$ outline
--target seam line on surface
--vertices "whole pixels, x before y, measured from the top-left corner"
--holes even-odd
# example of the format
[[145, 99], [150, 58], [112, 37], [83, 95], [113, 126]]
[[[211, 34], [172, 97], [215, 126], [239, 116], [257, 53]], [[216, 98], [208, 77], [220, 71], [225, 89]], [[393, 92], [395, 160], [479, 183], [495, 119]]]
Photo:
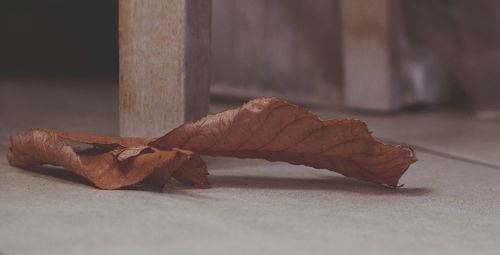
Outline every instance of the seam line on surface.
[[455, 155], [437, 150], [413, 144], [405, 143], [392, 140], [379, 137], [382, 141], [390, 143], [405, 144], [406, 144], [416, 150], [419, 151], [437, 156], [441, 157], [455, 160], [467, 163], [469, 163], [486, 167], [498, 170], [500, 170], [500, 165], [493, 164], [485, 162], [478, 160], [467, 158]]

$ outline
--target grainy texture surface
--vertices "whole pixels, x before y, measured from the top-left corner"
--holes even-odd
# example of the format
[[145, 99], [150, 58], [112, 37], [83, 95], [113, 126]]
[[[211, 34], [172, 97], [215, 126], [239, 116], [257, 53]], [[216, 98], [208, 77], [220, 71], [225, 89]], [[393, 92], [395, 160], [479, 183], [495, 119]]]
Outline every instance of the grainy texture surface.
[[[17, 83], [0, 82], [0, 252], [7, 254], [51, 254], [132, 254], [333, 254], [422, 254], [498, 254], [500, 230], [499, 216], [500, 212], [500, 170], [417, 151], [420, 159], [402, 179], [405, 188], [395, 191], [348, 179], [332, 172], [308, 169], [301, 166], [255, 160], [228, 159], [208, 161], [212, 189], [200, 190], [178, 187], [168, 193], [144, 192], [133, 190], [102, 191], [80, 183], [81, 179], [52, 168], [46, 168], [30, 171], [10, 167], [4, 157], [8, 144], [8, 135], [37, 126], [109, 135], [118, 134], [116, 88], [105, 86], [88, 86], [97, 82]], [[385, 138], [417, 144], [471, 159], [484, 159], [499, 165], [498, 148], [500, 123], [476, 122], [469, 116], [461, 112], [437, 111], [386, 116], [363, 116], [375, 133]], [[328, 112], [321, 113], [324, 118], [352, 116], [344, 112]]]
[[186, 121], [193, 120], [205, 115], [208, 110], [210, 33], [211, 7], [211, 0], [122, 0], [120, 4], [119, 16], [120, 24], [120, 76], [120, 133], [124, 136], [158, 136]]

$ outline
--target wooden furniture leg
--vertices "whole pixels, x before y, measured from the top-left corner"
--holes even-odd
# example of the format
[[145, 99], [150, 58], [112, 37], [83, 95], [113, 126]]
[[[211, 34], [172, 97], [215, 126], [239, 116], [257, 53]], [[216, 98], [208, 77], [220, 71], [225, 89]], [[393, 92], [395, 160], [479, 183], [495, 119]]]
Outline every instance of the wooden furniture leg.
[[388, 0], [341, 0], [343, 60], [344, 76], [344, 99], [347, 107], [358, 109], [380, 111], [392, 111], [401, 105], [400, 85], [397, 78], [396, 47], [395, 33], [394, 10], [396, 1]]
[[159, 136], [187, 121], [195, 120], [207, 113], [209, 101], [209, 79], [211, 12], [211, 0], [120, 0], [119, 5], [119, 114], [120, 135], [125, 136]]

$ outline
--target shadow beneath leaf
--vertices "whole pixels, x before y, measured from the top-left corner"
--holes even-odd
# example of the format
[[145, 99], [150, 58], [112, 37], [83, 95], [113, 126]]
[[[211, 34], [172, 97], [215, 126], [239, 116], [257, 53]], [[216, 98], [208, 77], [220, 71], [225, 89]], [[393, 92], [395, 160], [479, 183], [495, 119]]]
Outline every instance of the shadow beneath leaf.
[[72, 182], [89, 186], [94, 186], [91, 182], [84, 178], [70, 171], [60, 167], [47, 165], [37, 166], [26, 168], [20, 168], [22, 169], [35, 174], [40, 175], [38, 176], [44, 179], [48, 179], [55, 180], [51, 177], [56, 177], [57, 182], [61, 183], [68, 182]]
[[[71, 182], [91, 187], [91, 188], [98, 189], [93, 183], [83, 177], [61, 167], [54, 166], [48, 165], [42, 165], [44, 166], [39, 166], [22, 169], [28, 172], [34, 173], [45, 179], [51, 178], [51, 181], [56, 181], [59, 183], [64, 183]], [[131, 190], [148, 191], [161, 192], [162, 189], [146, 183], [141, 182], [134, 185], [126, 187], [121, 188], [118, 190]]]
[[[431, 193], [431, 190], [426, 188], [407, 188], [403, 187], [398, 189], [387, 188], [380, 185], [360, 181], [349, 178], [332, 176], [319, 179], [306, 179], [278, 177], [246, 176], [231, 176], [209, 175], [209, 180], [212, 188], [234, 188], [257, 189], [296, 190], [326, 190], [348, 192], [375, 195], [421, 196]], [[90, 181], [74, 173], [60, 167], [50, 166], [44, 166], [32, 167], [24, 170], [36, 174], [40, 177], [61, 183], [71, 182], [91, 187], [97, 189]], [[131, 190], [160, 192], [165, 191], [160, 188], [153, 186], [143, 182], [131, 186], [119, 189], [122, 190]], [[186, 191], [194, 188], [177, 183], [173, 189], [166, 192], [171, 193], [182, 194]]]
[[294, 190], [325, 190], [351, 192], [364, 194], [379, 195], [420, 196], [421, 196], [431, 193], [431, 190], [426, 188], [403, 188], [394, 189], [381, 186], [381, 185], [364, 182], [344, 177], [327, 177], [323, 179], [302, 179], [294, 178], [272, 177], [244, 176], [225, 176], [209, 175], [209, 180], [213, 188], [235, 188], [258, 189]]

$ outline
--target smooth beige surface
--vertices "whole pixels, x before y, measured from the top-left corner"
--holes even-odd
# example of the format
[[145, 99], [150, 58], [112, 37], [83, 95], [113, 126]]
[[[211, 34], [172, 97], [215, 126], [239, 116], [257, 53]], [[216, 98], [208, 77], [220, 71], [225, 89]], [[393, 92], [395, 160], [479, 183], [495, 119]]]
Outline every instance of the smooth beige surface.
[[[53, 168], [45, 168], [34, 171], [19, 169], [8, 166], [4, 156], [8, 143], [6, 139], [9, 134], [31, 127], [40, 126], [106, 134], [118, 133], [116, 87], [100, 86], [94, 81], [71, 83], [61, 81], [54, 86], [25, 82], [20, 87], [11, 82], [0, 82], [0, 156], [0, 252], [6, 254], [269, 254], [497, 254], [500, 249], [500, 170], [416, 151], [421, 159], [401, 178], [406, 187], [399, 190], [392, 190], [342, 177], [332, 172], [285, 164], [254, 160], [220, 159], [209, 158], [208, 164], [212, 188], [205, 190], [192, 189], [177, 185], [170, 191], [162, 192], [128, 190], [102, 191], [87, 185], [79, 178]], [[385, 138], [397, 140], [405, 138], [417, 142], [425, 139], [430, 144], [465, 154], [472, 159], [493, 147], [483, 148], [471, 141], [470, 155], [466, 153], [467, 143], [460, 146], [454, 143], [459, 133], [448, 131], [437, 134], [442, 126], [461, 124], [474, 128], [473, 120], [461, 114], [431, 112], [387, 117], [365, 117], [374, 131]], [[478, 124], [479, 129], [469, 128], [469, 135], [486, 141], [495, 137], [482, 137], [481, 131], [487, 136], [489, 128], [500, 127], [498, 123]], [[323, 116], [346, 115], [341, 113], [323, 112]]]

